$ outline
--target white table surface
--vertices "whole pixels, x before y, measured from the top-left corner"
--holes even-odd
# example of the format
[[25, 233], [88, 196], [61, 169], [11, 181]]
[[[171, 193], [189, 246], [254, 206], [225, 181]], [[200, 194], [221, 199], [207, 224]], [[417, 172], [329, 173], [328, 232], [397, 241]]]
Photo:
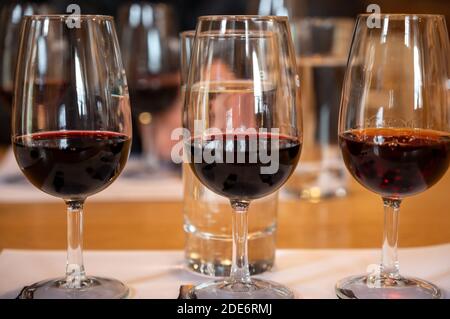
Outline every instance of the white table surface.
[[[85, 256], [85, 264], [88, 274], [114, 277], [123, 281], [131, 288], [131, 298], [177, 298], [181, 284], [195, 284], [209, 280], [209, 277], [195, 274], [184, 268], [182, 251], [86, 251]], [[368, 266], [378, 262], [380, 251], [372, 249], [331, 249], [327, 250], [311, 249], [296, 249], [294, 250], [278, 250], [276, 260], [276, 266], [272, 271], [259, 276], [284, 284], [291, 288], [298, 298], [335, 298], [334, 287], [336, 281], [346, 276], [365, 272]], [[23, 286], [48, 278], [56, 277], [64, 273], [65, 259], [65, 251], [19, 250], [6, 250], [0, 254], [0, 298], [15, 298]], [[402, 274], [423, 278], [430, 281], [441, 287], [445, 297], [450, 298], [450, 243], [446, 245], [401, 249], [399, 253]]]

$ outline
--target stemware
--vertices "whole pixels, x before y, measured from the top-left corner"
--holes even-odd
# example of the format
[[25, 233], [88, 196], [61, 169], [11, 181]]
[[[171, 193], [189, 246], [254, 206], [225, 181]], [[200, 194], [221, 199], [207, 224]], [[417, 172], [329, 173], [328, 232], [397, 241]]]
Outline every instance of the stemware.
[[161, 3], [150, 3], [142, 1], [123, 5], [118, 9], [118, 19], [119, 39], [123, 54], [123, 60], [129, 83], [130, 96], [132, 104], [133, 116], [139, 132], [142, 148], [142, 165], [138, 169], [137, 175], [143, 176], [154, 175], [158, 173], [168, 172], [174, 167], [172, 162], [165, 158], [164, 154], [170, 144], [170, 139], [163, 134], [164, 128], [172, 125], [170, 121], [172, 111], [179, 120], [180, 109], [177, 109], [180, 83], [179, 64], [179, 48], [176, 30], [174, 26], [174, 14], [171, 6]]
[[[185, 238], [185, 262], [189, 270], [212, 276], [222, 277], [230, 275], [232, 250], [230, 243], [232, 239], [232, 227], [229, 221], [229, 216], [231, 212], [231, 208], [227, 199], [211, 191], [200, 182], [189, 167], [189, 163], [185, 162], [182, 166], [183, 192], [183, 214]], [[248, 242], [249, 252], [248, 259], [250, 274], [258, 274], [270, 270], [274, 263], [277, 225], [278, 199], [278, 191], [253, 202], [248, 211]], [[181, 85], [182, 99], [184, 99], [191, 52], [195, 37], [195, 30], [180, 32], [180, 53]]]
[[190, 298], [293, 298], [293, 293], [283, 285], [250, 277], [247, 250], [248, 233], [247, 212], [252, 201], [276, 192], [287, 180], [295, 168], [301, 152], [301, 123], [297, 117], [296, 102], [298, 90], [295, 56], [287, 17], [255, 16], [204, 16], [198, 20], [186, 87], [184, 125], [187, 130], [184, 142], [190, 167], [200, 182], [214, 192], [229, 199], [232, 209], [233, 248], [231, 274], [229, 278], [198, 285], [189, 292]]
[[399, 209], [403, 199], [423, 192], [439, 181], [448, 169], [450, 158], [449, 50], [448, 36], [444, 17], [436, 15], [400, 14], [382, 14], [378, 16], [360, 15], [356, 25], [343, 88], [339, 125], [339, 142], [346, 166], [354, 178], [367, 189], [381, 196], [384, 204], [384, 229], [381, 264], [373, 273], [345, 278], [336, 284], [336, 293], [341, 298], [439, 298], [442, 294], [437, 287], [427, 281], [400, 275], [397, 254]]
[[25, 288], [21, 294], [20, 298], [120, 298], [128, 295], [128, 288], [122, 283], [114, 279], [86, 275], [82, 255], [83, 205], [86, 198], [105, 189], [119, 176], [127, 161], [131, 142], [131, 115], [126, 78], [121, 59], [113, 18], [108, 16], [82, 15], [78, 16], [62, 15], [34, 15], [23, 18], [16, 76], [13, 109], [12, 134], [13, 150], [19, 167], [30, 182], [44, 192], [64, 200], [67, 206], [67, 260], [65, 277], [38, 282]]

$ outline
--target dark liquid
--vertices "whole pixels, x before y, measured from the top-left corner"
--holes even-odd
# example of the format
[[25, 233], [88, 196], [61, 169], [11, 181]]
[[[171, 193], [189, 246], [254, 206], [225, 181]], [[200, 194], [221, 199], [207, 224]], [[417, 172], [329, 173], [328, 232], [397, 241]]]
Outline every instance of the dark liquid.
[[11, 140], [10, 135], [11, 137], [11, 112], [12, 108], [13, 92], [11, 88], [0, 88], [0, 144], [9, 144]]
[[130, 140], [127, 136], [118, 133], [89, 131], [66, 131], [62, 132], [49, 132], [32, 134], [15, 138], [13, 142], [14, 151], [18, 164], [25, 175], [36, 187], [49, 194], [59, 197], [70, 199], [84, 198], [100, 191], [108, 186], [120, 173], [124, 167], [129, 154]]
[[0, 88], [0, 104], [1, 102], [0, 108], [6, 109], [10, 109], [12, 108], [13, 96], [13, 92], [12, 88], [6, 88], [8, 89]]
[[[209, 136], [206, 140], [193, 139], [189, 145], [190, 149], [191, 168], [202, 183], [213, 191], [223, 196], [233, 199], [251, 200], [263, 197], [275, 191], [283, 185], [294, 170], [300, 155], [301, 145], [297, 139], [275, 135], [257, 135], [260, 142], [255, 144], [251, 143], [245, 135], [222, 135]], [[274, 172], [267, 174], [262, 173], [261, 168], [271, 166], [271, 162], [264, 162], [259, 154], [266, 154], [270, 157], [276, 152], [278, 153], [278, 169]], [[199, 163], [195, 163], [195, 153], [200, 154], [222, 154], [223, 163], [217, 161], [210, 163], [202, 155]], [[271, 144], [273, 137], [279, 140], [278, 145], [274, 148]], [[231, 163], [226, 159], [233, 159]], [[244, 159], [239, 162], [239, 158]]]
[[366, 129], [349, 131], [340, 135], [340, 144], [345, 164], [357, 181], [367, 188], [385, 197], [401, 198], [422, 192], [434, 184], [445, 174], [450, 162], [450, 134], [429, 130], [397, 129]]
[[180, 89], [180, 86], [178, 76], [174, 75], [165, 75], [167, 76], [154, 77], [139, 81], [135, 84], [130, 86], [130, 95], [132, 110], [137, 114], [144, 112], [149, 112], [154, 115], [162, 112], [171, 106], [178, 94]]

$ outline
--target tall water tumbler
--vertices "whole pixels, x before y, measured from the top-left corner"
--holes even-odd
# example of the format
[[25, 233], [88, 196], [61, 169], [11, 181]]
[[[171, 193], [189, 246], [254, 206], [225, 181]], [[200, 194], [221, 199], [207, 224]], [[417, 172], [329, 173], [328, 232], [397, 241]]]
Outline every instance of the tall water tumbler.
[[[185, 243], [185, 258], [188, 268], [194, 271], [213, 276], [228, 276], [231, 268], [232, 250], [232, 226], [229, 221], [231, 210], [229, 203], [224, 197], [219, 196], [202, 185], [192, 172], [187, 163], [182, 164], [184, 193], [183, 200]], [[278, 200], [278, 192], [253, 202], [249, 210], [249, 261], [251, 274], [261, 273], [272, 268], [275, 256], [275, 240]], [[181, 89], [184, 97], [186, 80], [189, 69], [189, 63], [190, 53], [195, 36], [195, 31], [185, 31], [180, 34], [181, 58]], [[217, 64], [218, 71], [221, 66]]]
[[313, 201], [336, 196], [345, 196], [347, 192], [347, 174], [338, 147], [337, 129], [340, 97], [342, 85], [354, 23], [353, 19], [345, 18], [300, 18], [291, 24], [297, 55], [301, 86], [301, 102], [304, 119], [304, 146], [301, 157], [302, 165], [298, 166], [286, 187], [287, 191], [296, 196]]

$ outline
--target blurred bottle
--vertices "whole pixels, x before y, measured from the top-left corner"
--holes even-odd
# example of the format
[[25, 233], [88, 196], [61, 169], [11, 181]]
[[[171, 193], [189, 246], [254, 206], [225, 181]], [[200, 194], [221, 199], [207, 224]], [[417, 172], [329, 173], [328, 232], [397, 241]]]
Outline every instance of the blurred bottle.
[[[187, 266], [194, 271], [213, 276], [228, 276], [230, 272], [232, 253], [232, 224], [230, 220], [232, 215], [231, 208], [228, 200], [214, 193], [201, 184], [192, 172], [188, 163], [182, 163], [184, 193], [183, 202], [185, 241], [185, 258]], [[253, 201], [248, 212], [249, 224], [249, 256], [250, 272], [254, 274], [261, 273], [272, 268], [275, 256], [275, 246], [276, 224], [278, 204], [278, 192], [262, 199]], [[194, 30], [180, 33], [181, 53], [181, 71], [182, 95], [184, 95], [189, 68], [189, 59], [195, 34]]]
[[144, 170], [151, 174], [156, 174], [173, 165], [170, 159], [170, 151], [172, 143], [170, 139], [171, 129], [181, 125], [180, 115], [181, 107], [179, 97], [179, 50], [177, 34], [174, 25], [174, 15], [171, 7], [161, 3], [134, 2], [120, 7], [118, 13], [118, 23], [120, 44], [129, 86], [131, 103], [135, 122], [139, 130], [142, 146], [142, 155], [144, 167], [139, 169], [140, 175]]
[[339, 151], [337, 131], [341, 91], [354, 24], [353, 19], [341, 18], [301, 18], [291, 21], [292, 31], [297, 53], [301, 87], [301, 102], [304, 119], [304, 141], [301, 159], [301, 163], [286, 186], [287, 191], [303, 198], [315, 201], [332, 196], [345, 196], [347, 192], [347, 174]]
[[10, 139], [10, 120], [13, 96], [14, 88], [14, 77], [18, 51], [20, 26], [22, 17], [38, 13], [43, 14], [52, 12], [51, 7], [45, 4], [38, 4], [27, 1], [6, 1], [1, 4], [0, 13], [0, 143], [9, 143]]

